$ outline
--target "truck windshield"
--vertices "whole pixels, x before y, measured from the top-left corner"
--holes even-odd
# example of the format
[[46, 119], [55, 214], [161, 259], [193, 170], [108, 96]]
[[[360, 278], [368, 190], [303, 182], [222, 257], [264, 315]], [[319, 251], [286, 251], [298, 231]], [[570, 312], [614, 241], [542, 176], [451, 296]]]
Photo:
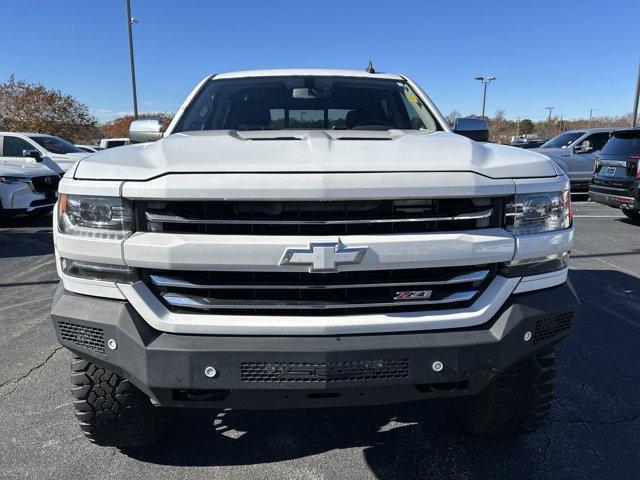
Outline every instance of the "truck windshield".
[[566, 148], [568, 147], [579, 138], [585, 134], [585, 132], [566, 132], [555, 137], [543, 144], [540, 148]]
[[42, 147], [49, 152], [56, 154], [78, 153], [83, 151], [72, 144], [62, 139], [57, 137], [47, 136], [31, 136], [30, 138], [37, 143]]
[[206, 130], [280, 130], [284, 129], [383, 130], [395, 129], [436, 131], [438, 127], [432, 114], [407, 83], [393, 80], [340, 77], [306, 76], [294, 76], [212, 80], [207, 83], [187, 109], [174, 132]]

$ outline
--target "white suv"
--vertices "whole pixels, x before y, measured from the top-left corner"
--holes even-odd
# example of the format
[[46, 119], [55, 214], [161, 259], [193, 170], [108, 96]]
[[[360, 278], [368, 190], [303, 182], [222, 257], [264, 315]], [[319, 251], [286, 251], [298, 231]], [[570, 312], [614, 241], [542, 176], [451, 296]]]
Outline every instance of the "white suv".
[[50, 212], [57, 199], [57, 189], [60, 178], [59, 174], [40, 164], [28, 164], [18, 165], [0, 160], [0, 216], [14, 215], [22, 213], [35, 214], [46, 214]]
[[166, 131], [160, 121], [144, 120], [131, 124], [131, 141], [161, 140], [102, 151], [80, 161], [62, 180], [54, 227], [57, 267], [62, 280], [53, 300], [52, 319], [59, 342], [76, 354], [73, 366], [74, 403], [83, 433], [97, 443], [136, 447], [157, 441], [167, 429], [173, 407], [236, 408], [280, 408], [378, 404], [453, 396], [458, 417], [473, 433], [504, 436], [533, 431], [543, 423], [553, 398], [554, 345], [570, 333], [579, 303], [567, 278], [567, 261], [573, 238], [568, 178], [545, 156], [487, 142], [486, 123], [477, 119], [459, 119], [454, 132], [418, 85], [402, 75], [336, 70], [276, 70], [218, 74], [205, 78], [189, 96]]
[[49, 168], [60, 173], [64, 173], [79, 160], [91, 154], [80, 149], [67, 141], [55, 136], [33, 133], [7, 132], [0, 132], [0, 161], [21, 163], [39, 161]]

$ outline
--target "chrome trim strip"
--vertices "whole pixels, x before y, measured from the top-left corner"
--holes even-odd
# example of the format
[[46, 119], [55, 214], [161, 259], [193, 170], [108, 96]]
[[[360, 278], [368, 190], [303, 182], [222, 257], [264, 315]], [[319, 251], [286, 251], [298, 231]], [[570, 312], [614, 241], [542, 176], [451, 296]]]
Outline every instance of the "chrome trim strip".
[[257, 285], [245, 284], [198, 284], [176, 277], [151, 274], [150, 279], [155, 285], [163, 287], [168, 287], [192, 289], [253, 289], [260, 290], [283, 289], [298, 289], [321, 290], [348, 288], [365, 288], [388, 287], [418, 286], [423, 285], [441, 285], [483, 281], [489, 273], [489, 270], [480, 270], [475, 272], [471, 272], [459, 275], [446, 280], [438, 281], [412, 282], [372, 283], [348, 284], [338, 284], [324, 285], [320, 284], [304, 285], [281, 285], [275, 284], [267, 285], [255, 284]]
[[322, 311], [317, 311], [315, 315], [309, 310], [305, 314], [283, 315], [246, 315], [230, 310], [225, 314], [211, 314], [193, 311], [173, 312], [142, 281], [131, 284], [117, 284], [120, 290], [133, 307], [149, 325], [159, 331], [184, 334], [229, 335], [272, 335], [276, 336], [291, 335], [329, 335], [362, 334], [460, 328], [484, 324], [497, 313], [521, 279], [497, 276], [480, 296], [471, 305], [460, 308], [454, 304], [450, 308], [425, 311], [403, 311], [369, 314], [352, 311], [344, 315], [324, 315]]
[[613, 160], [599, 160], [598, 163], [602, 166], [614, 166], [627, 168], [627, 161]]
[[443, 298], [436, 300], [418, 300], [372, 303], [348, 303], [308, 302], [292, 303], [262, 300], [250, 300], [244, 299], [235, 301], [210, 298], [192, 295], [171, 293], [166, 293], [161, 296], [168, 304], [173, 306], [206, 310], [217, 309], [228, 309], [232, 310], [245, 309], [304, 310], [352, 309], [357, 308], [415, 305], [425, 305], [455, 303], [471, 300], [480, 291], [474, 290], [470, 291], [455, 292]]
[[146, 211], [145, 216], [149, 222], [156, 223], [200, 224], [244, 224], [249, 225], [253, 224], [260, 225], [264, 224], [269, 225], [336, 225], [392, 223], [429, 222], [440, 221], [456, 221], [477, 220], [489, 218], [493, 213], [493, 208], [477, 212], [469, 213], [453, 216], [439, 217], [404, 218], [382, 219], [364, 219], [342, 220], [279, 220], [275, 219], [271, 220], [253, 220], [249, 219], [245, 220], [229, 219], [203, 219], [189, 218], [174, 214], [159, 214]]

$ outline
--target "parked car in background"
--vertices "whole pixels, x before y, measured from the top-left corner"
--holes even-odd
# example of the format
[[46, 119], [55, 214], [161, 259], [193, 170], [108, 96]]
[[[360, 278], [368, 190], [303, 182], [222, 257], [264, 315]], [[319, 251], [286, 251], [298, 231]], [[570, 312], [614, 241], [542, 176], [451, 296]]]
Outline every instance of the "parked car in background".
[[628, 129], [613, 132], [612, 137], [602, 150], [596, 160], [593, 176], [589, 190], [590, 196], [593, 201], [621, 209], [626, 216], [635, 221], [640, 221], [640, 129]]
[[26, 163], [41, 162], [55, 172], [64, 173], [79, 160], [85, 157], [89, 154], [74, 145], [58, 137], [44, 134], [13, 132], [0, 132], [0, 159], [4, 161], [11, 161], [19, 163]]
[[566, 173], [570, 180], [572, 191], [587, 190], [592, 177], [596, 154], [602, 149], [609, 139], [611, 133], [620, 128], [593, 128], [587, 129], [567, 131], [551, 139], [533, 151], [546, 155], [550, 158]]
[[538, 148], [548, 141], [548, 139], [519, 139], [512, 142], [511, 141], [510, 146], [527, 149]]
[[99, 146], [101, 149], [107, 149], [127, 145], [131, 144], [129, 138], [110, 138], [108, 139], [101, 139]]
[[103, 148], [97, 145], [82, 145], [76, 144], [75, 146], [81, 150], [86, 152], [89, 153], [96, 153], [101, 150], [103, 150]]
[[0, 217], [22, 213], [37, 214], [48, 214], [52, 209], [57, 199], [57, 191], [60, 175], [40, 163], [20, 164], [13, 162], [0, 160]]

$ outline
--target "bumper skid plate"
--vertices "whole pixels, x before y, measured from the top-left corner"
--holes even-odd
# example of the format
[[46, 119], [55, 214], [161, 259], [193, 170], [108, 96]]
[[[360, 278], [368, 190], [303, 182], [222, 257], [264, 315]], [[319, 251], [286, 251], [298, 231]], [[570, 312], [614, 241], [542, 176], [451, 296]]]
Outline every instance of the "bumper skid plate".
[[465, 329], [386, 334], [331, 336], [238, 336], [182, 335], [159, 332], [150, 327], [127, 302], [83, 296], [66, 291], [60, 284], [54, 299], [52, 318], [57, 337], [61, 344], [81, 356], [130, 380], [151, 397], [168, 406], [253, 408], [257, 409], [382, 404], [436, 397], [476, 394], [480, 392], [494, 376], [516, 362], [547, 348], [567, 335], [573, 327], [578, 300], [569, 282], [556, 287], [512, 296], [486, 325]]

